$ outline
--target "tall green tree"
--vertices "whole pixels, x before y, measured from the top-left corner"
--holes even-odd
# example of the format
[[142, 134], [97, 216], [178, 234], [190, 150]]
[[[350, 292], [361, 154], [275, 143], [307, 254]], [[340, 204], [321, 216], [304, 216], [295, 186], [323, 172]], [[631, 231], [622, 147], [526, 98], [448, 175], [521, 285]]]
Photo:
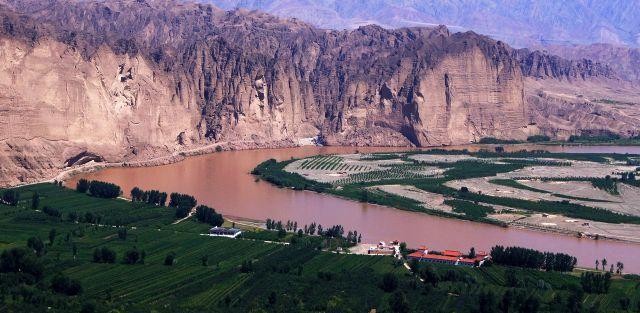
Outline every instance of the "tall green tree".
[[88, 191], [89, 187], [89, 181], [85, 179], [81, 179], [77, 182], [76, 186], [76, 190], [81, 193], [85, 193]]
[[6, 203], [11, 206], [17, 206], [19, 199], [20, 196], [18, 191], [14, 189], [9, 189], [4, 191], [2, 198], [2, 200]]
[[166, 256], [164, 261], [164, 265], [170, 266], [174, 265], [176, 256], [175, 252], [169, 252]]
[[41, 261], [32, 250], [19, 247], [13, 248], [3, 251], [0, 257], [0, 273], [19, 273], [32, 276], [36, 280], [40, 280], [44, 274], [44, 266]]
[[215, 211], [215, 209], [209, 207], [204, 205], [199, 205], [196, 209], [196, 213], [195, 215], [198, 221], [203, 223], [207, 223], [213, 226], [221, 226], [224, 222], [223, 216]]
[[130, 194], [132, 201], [141, 201], [142, 199], [143, 192], [140, 188], [136, 187], [134, 187], [130, 192]]
[[391, 273], [385, 273], [383, 276], [382, 280], [381, 287], [385, 292], [391, 292], [395, 291], [398, 286], [398, 279], [395, 274]]
[[57, 230], [54, 228], [53, 227], [50, 231], [48, 236], [51, 247], [54, 244], [56, 236], [57, 236]]
[[118, 230], [118, 238], [121, 240], [126, 240], [128, 235], [127, 228], [125, 227], [120, 227]]
[[52, 279], [51, 286], [52, 290], [57, 293], [64, 294], [68, 296], [72, 296], [80, 294], [82, 291], [82, 287], [79, 281], [69, 278], [63, 274], [59, 273]]
[[41, 239], [38, 237], [30, 237], [27, 241], [27, 246], [33, 250], [37, 256], [42, 256], [45, 252], [45, 246]]
[[137, 264], [140, 259], [140, 253], [135, 246], [133, 249], [127, 251], [125, 254], [123, 261], [126, 264]]
[[38, 192], [34, 192], [32, 196], [31, 203], [31, 208], [35, 210], [38, 209], [40, 202], [40, 196]]
[[399, 313], [406, 313], [410, 312], [410, 306], [404, 293], [403, 293], [399, 291], [397, 292], [396, 292], [390, 297], [389, 301], [389, 305], [392, 312]]
[[102, 198], [116, 198], [121, 195], [121, 190], [119, 186], [112, 183], [97, 181], [91, 181], [88, 188], [89, 194], [95, 197]]

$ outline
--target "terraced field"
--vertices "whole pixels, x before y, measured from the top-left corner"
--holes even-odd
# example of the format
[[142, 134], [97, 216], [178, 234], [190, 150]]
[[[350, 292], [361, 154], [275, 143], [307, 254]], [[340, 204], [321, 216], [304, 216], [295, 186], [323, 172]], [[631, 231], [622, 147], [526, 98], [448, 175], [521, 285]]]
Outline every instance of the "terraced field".
[[400, 160], [397, 154], [388, 155], [384, 154], [380, 156], [373, 154], [364, 156], [354, 155], [338, 156], [334, 155], [326, 156], [317, 156], [293, 162], [286, 167], [286, 171], [297, 173], [307, 177], [313, 180], [329, 183], [336, 186], [376, 181], [386, 179], [416, 179], [434, 177], [445, 171], [433, 166], [415, 164], [414, 162], [404, 160]]
[[320, 156], [305, 160], [299, 165], [299, 169], [304, 170], [314, 170], [337, 171], [344, 171], [355, 172], [364, 171], [368, 169], [366, 166], [358, 165], [351, 165], [343, 163], [344, 158], [337, 156]]

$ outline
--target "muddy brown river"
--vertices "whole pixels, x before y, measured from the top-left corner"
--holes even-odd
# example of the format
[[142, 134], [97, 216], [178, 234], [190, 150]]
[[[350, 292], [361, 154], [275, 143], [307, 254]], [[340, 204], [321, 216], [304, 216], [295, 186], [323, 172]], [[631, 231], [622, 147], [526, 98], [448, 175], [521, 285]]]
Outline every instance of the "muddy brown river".
[[[620, 261], [624, 263], [626, 271], [640, 272], [640, 245], [620, 242], [577, 238], [570, 236], [513, 228], [504, 228], [486, 224], [436, 217], [421, 213], [407, 212], [391, 208], [345, 200], [324, 194], [278, 188], [263, 181], [257, 181], [249, 172], [259, 163], [270, 158], [281, 160], [304, 157], [318, 154], [397, 151], [399, 148], [302, 147], [301, 148], [231, 151], [187, 158], [179, 163], [161, 166], [141, 168], [113, 168], [74, 177], [68, 184], [74, 187], [76, 179], [83, 178], [112, 182], [121, 186], [126, 194], [135, 186], [145, 189], [156, 189], [167, 192], [179, 192], [194, 195], [200, 203], [213, 207], [224, 215], [263, 220], [267, 218], [297, 221], [299, 226], [313, 222], [326, 226], [341, 224], [347, 230], [356, 230], [363, 234], [363, 242], [372, 242], [394, 240], [406, 241], [410, 247], [425, 245], [432, 249], [455, 249], [466, 251], [471, 247], [481, 250], [488, 250], [495, 245], [516, 245], [545, 251], [562, 252], [576, 256], [580, 266], [593, 267], [595, 260], [606, 257], [610, 264]], [[596, 146], [519, 146], [506, 148], [507, 150], [532, 149], [543, 149], [555, 152], [595, 152], [640, 153], [640, 147]], [[476, 149], [476, 145], [463, 148]]]

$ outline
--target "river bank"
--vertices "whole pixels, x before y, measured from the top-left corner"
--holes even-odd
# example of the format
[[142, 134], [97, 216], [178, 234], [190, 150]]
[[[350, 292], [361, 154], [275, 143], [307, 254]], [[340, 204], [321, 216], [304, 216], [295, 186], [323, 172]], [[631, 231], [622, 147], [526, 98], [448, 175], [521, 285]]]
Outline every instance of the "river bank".
[[[96, 163], [92, 162], [63, 171], [48, 181], [66, 181], [79, 175], [93, 173], [110, 168], [129, 168], [154, 167], [172, 164], [183, 161], [189, 157], [192, 157], [226, 151], [238, 151], [260, 149], [260, 145], [251, 146], [244, 143], [218, 143], [179, 152], [170, 155], [145, 160], [132, 162]], [[377, 203], [373, 198], [366, 201], [371, 205], [392, 209], [397, 209], [451, 219], [483, 223], [490, 225], [502, 227], [513, 227], [532, 231], [557, 234], [568, 236], [598, 240], [607, 240], [634, 243], [640, 242], [640, 240], [603, 235], [596, 236], [586, 235], [578, 231], [544, 226], [518, 221], [513, 222], [482, 218], [469, 218], [463, 215], [426, 208], [422, 206], [411, 204], [407, 206], [403, 206], [391, 203]], [[327, 191], [331, 196], [357, 204], [363, 203], [352, 195], [340, 191], [331, 190]], [[392, 147], [376, 148], [369, 147], [365, 149], [385, 149], [391, 152], [412, 150], [416, 148], [404, 148]], [[482, 148], [494, 147], [493, 145], [465, 146], [476, 150]], [[519, 150], [520, 145], [509, 145], [508, 148], [515, 151]], [[351, 147], [357, 151], [365, 148]], [[293, 143], [279, 143], [286, 146]], [[430, 149], [434, 147], [427, 147], [423, 149]], [[66, 184], [72, 188], [72, 184]], [[460, 148], [455, 146], [450, 148]], [[273, 146], [273, 143], [267, 145]]]
[[132, 168], [143, 167], [151, 167], [172, 164], [182, 161], [189, 157], [204, 155], [226, 151], [265, 149], [272, 149], [300, 147], [300, 145], [291, 141], [283, 141], [263, 143], [243, 141], [241, 142], [220, 142], [212, 144], [174, 152], [170, 154], [151, 157], [146, 159], [130, 161], [112, 162], [100, 162], [90, 161], [84, 164], [62, 169], [53, 176], [32, 182], [8, 186], [0, 186], [3, 188], [12, 188], [38, 184], [42, 183], [63, 182], [75, 176], [83, 174], [90, 173], [110, 168], [117, 168], [128, 167]]
[[[275, 219], [280, 220], [294, 220], [301, 224], [318, 223], [324, 225], [342, 224], [349, 229], [356, 229], [363, 234], [363, 242], [376, 242], [382, 240], [401, 239], [411, 246], [428, 245], [435, 249], [457, 248], [464, 251], [471, 246], [486, 250], [495, 245], [506, 245], [524, 246], [540, 250], [570, 253], [585, 261], [583, 266], [590, 266], [592, 260], [604, 256], [632, 263], [632, 258], [640, 258], [640, 251], [635, 244], [605, 240], [580, 239], [573, 236], [561, 235], [512, 227], [507, 228], [440, 217], [338, 198], [332, 195], [312, 192], [301, 192], [285, 188], [278, 188], [264, 181], [257, 181], [250, 173], [255, 166], [267, 159], [287, 160], [319, 155], [354, 153], [393, 152], [413, 148], [335, 147], [304, 146], [296, 148], [240, 150], [189, 157], [177, 163], [150, 167], [115, 167], [77, 175], [64, 182], [72, 187], [79, 178], [112, 182], [122, 187], [125, 191], [135, 187], [158, 190], [169, 193], [174, 192], [186, 193], [196, 196], [201, 203], [212, 207], [226, 216], [240, 216], [255, 220]], [[602, 147], [603, 151], [598, 151], [593, 147], [580, 147], [588, 152], [611, 152], [612, 147]], [[464, 146], [451, 149], [469, 149], [492, 148], [488, 146]], [[512, 151], [522, 150], [523, 145], [515, 146], [505, 146], [505, 150]], [[557, 152], [574, 152], [561, 147], [551, 147]], [[545, 149], [535, 145], [529, 145], [527, 149]]]

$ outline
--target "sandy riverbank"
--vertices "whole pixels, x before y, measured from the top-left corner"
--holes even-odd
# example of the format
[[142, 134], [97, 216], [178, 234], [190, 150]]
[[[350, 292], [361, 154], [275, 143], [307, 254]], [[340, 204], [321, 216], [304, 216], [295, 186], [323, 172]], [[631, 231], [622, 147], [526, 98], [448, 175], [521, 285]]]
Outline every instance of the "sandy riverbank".
[[300, 144], [292, 141], [285, 141], [258, 143], [246, 141], [240, 142], [220, 142], [204, 146], [174, 152], [167, 155], [162, 155], [142, 160], [113, 162], [97, 162], [91, 161], [81, 165], [64, 168], [59, 170], [54, 176], [32, 182], [3, 187], [19, 187], [43, 183], [48, 183], [56, 181], [64, 181], [79, 174], [95, 172], [106, 168], [129, 167], [149, 167], [165, 165], [179, 162], [190, 156], [204, 155], [218, 152], [239, 150], [290, 148], [301, 146]]

